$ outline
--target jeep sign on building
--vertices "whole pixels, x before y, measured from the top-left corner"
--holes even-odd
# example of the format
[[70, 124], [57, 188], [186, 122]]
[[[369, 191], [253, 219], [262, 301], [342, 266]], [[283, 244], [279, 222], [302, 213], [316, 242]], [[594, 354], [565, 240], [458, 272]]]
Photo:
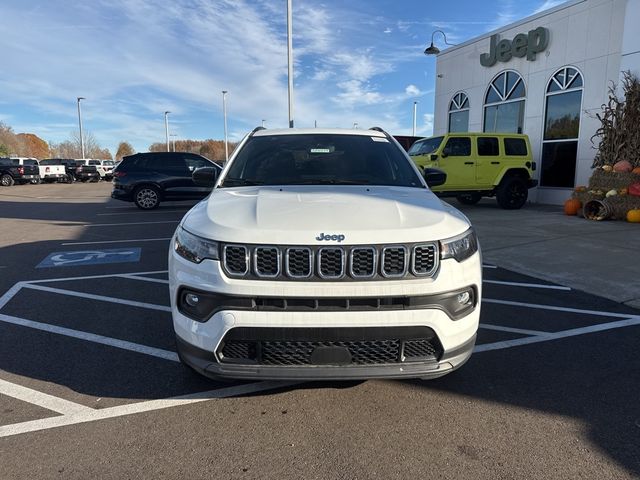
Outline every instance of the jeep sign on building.
[[529, 135], [534, 160], [538, 166], [536, 174], [539, 186], [528, 193], [530, 200], [540, 203], [561, 204], [569, 195], [569, 190], [588, 181], [595, 152], [591, 139], [599, 125], [595, 116], [607, 99], [607, 89], [611, 82], [619, 83], [622, 70], [630, 70], [640, 75], [640, 30], [636, 27], [640, 14], [640, 0], [573, 0], [443, 51], [437, 56], [434, 135], [458, 131], [524, 133]]

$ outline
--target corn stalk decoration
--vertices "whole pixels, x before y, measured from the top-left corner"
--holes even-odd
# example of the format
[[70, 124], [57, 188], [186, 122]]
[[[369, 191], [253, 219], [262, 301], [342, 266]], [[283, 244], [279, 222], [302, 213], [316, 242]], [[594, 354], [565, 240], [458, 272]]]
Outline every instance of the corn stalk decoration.
[[596, 145], [597, 151], [592, 168], [600, 167], [604, 165], [612, 165], [621, 160], [627, 160], [634, 166], [640, 166], [640, 80], [629, 71], [623, 72], [622, 87], [625, 99], [620, 99], [616, 92], [616, 85], [612, 82], [608, 89], [608, 102], [602, 105], [602, 112], [595, 115], [601, 124], [591, 139], [592, 144]]

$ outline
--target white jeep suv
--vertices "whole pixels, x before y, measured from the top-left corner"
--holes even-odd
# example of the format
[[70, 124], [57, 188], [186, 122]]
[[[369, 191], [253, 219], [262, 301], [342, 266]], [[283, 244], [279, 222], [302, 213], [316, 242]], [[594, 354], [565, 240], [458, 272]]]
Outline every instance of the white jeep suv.
[[461, 366], [472, 354], [479, 322], [481, 290], [481, 257], [476, 237], [466, 216], [433, 195], [427, 186], [445, 183], [444, 173], [428, 169], [423, 176], [397, 142], [383, 130], [293, 129], [270, 131], [259, 127], [245, 137], [220, 175], [212, 168], [195, 170], [194, 181], [214, 187], [210, 195], [187, 213], [174, 234], [169, 254], [169, 276], [172, 314], [180, 360], [206, 376], [257, 379], [339, 379], [439, 377]]

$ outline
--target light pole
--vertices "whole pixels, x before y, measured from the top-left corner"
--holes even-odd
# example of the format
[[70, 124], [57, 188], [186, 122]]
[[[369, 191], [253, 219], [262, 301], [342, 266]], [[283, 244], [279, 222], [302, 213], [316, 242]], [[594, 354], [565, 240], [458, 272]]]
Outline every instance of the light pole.
[[223, 97], [223, 114], [224, 128], [225, 150], [225, 162], [228, 162], [229, 157], [228, 152], [228, 144], [227, 121], [226, 97], [228, 91], [224, 90], [222, 91]]
[[172, 151], [174, 152], [176, 151], [175, 144], [175, 137], [178, 135], [171, 133], [170, 136], [172, 140]]
[[261, 124], [261, 125], [264, 129], [265, 125], [266, 120], [264, 119], [262, 119]]
[[287, 42], [288, 64], [288, 104], [289, 124], [289, 128], [294, 128], [293, 111], [293, 62], [292, 39], [292, 0], [287, 0]]
[[79, 128], [80, 136], [81, 152], [81, 156], [83, 160], [85, 157], [84, 143], [83, 132], [82, 123], [81, 110], [80, 101], [86, 99], [83, 97], [77, 97], [77, 106], [78, 112]]
[[168, 114], [172, 112], [168, 111], [165, 111], [164, 113], [165, 121], [165, 125], [166, 145], [166, 151], [168, 152], [170, 151], [169, 146], [169, 133], [168, 118]]
[[413, 135], [415, 138], [416, 134], [416, 128], [417, 108], [417, 101], [414, 101], [413, 104]]

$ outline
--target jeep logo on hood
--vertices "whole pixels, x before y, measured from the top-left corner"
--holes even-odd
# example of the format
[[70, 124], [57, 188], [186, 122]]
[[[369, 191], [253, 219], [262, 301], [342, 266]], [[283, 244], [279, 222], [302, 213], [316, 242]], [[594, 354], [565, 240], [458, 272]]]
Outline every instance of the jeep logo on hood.
[[334, 241], [341, 242], [345, 239], [345, 235], [341, 234], [335, 234], [331, 235], [323, 233], [320, 233], [320, 235], [316, 237], [316, 240], [321, 241]]

